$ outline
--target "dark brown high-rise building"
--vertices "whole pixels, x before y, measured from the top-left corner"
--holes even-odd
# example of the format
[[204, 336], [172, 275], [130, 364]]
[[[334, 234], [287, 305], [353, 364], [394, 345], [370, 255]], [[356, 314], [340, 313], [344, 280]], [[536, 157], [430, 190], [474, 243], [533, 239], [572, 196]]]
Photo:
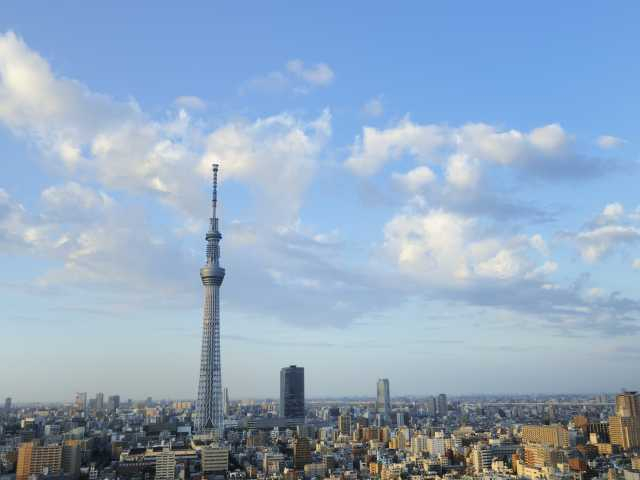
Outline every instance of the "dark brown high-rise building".
[[302, 437], [295, 440], [293, 448], [294, 469], [303, 469], [305, 465], [312, 463], [311, 454], [311, 443], [308, 438]]

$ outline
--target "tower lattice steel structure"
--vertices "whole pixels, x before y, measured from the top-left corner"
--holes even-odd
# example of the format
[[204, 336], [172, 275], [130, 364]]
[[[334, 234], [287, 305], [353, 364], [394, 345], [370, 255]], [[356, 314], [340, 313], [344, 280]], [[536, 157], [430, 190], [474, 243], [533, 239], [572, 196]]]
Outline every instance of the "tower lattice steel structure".
[[203, 321], [203, 328], [200, 373], [196, 409], [195, 430], [199, 433], [211, 432], [217, 434], [218, 438], [222, 439], [224, 427], [221, 376], [220, 341], [220, 288], [225, 275], [225, 269], [220, 266], [220, 243], [222, 236], [219, 230], [217, 214], [217, 190], [218, 164], [213, 164], [213, 171], [212, 216], [209, 229], [205, 237], [207, 243], [206, 250], [206, 264], [199, 270], [204, 290]]

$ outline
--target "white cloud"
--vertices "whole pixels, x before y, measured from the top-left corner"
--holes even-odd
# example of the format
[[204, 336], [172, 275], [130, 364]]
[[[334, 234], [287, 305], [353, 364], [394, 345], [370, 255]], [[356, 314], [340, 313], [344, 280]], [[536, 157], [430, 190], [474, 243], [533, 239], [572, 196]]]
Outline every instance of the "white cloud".
[[363, 112], [367, 115], [371, 117], [379, 117], [383, 115], [384, 111], [384, 107], [381, 96], [376, 96], [378, 97], [373, 98], [366, 102], [363, 108]]
[[632, 263], [632, 267], [637, 270], [640, 270], [640, 259], [634, 259]]
[[175, 105], [182, 108], [193, 110], [201, 110], [206, 109], [207, 105], [205, 101], [200, 98], [196, 96], [179, 96], [174, 100]]
[[624, 207], [619, 203], [617, 202], [606, 205], [601, 214], [597, 220], [597, 223], [604, 224], [614, 222], [620, 220], [624, 214]]
[[287, 62], [282, 71], [276, 70], [263, 75], [259, 75], [246, 81], [239, 89], [239, 94], [246, 94], [252, 92], [256, 92], [270, 94], [282, 93], [290, 91], [294, 93], [303, 95], [308, 93], [314, 88], [320, 88], [329, 86], [334, 80], [335, 75], [331, 68], [325, 63], [320, 63], [310, 66], [306, 66], [302, 60], [296, 59]]
[[226, 125], [211, 133], [207, 139], [207, 150], [200, 163], [200, 168], [203, 175], [208, 175], [211, 163], [220, 163], [223, 169], [222, 178], [240, 180], [259, 189], [266, 197], [265, 202], [261, 202], [267, 211], [262, 213], [278, 214], [285, 219], [284, 223], [289, 223], [294, 220], [301, 205], [303, 195], [306, 190], [317, 167], [317, 157], [331, 135], [331, 115], [327, 109], [322, 115], [312, 122], [303, 122], [288, 114], [269, 117], [250, 123], [237, 122]]
[[359, 175], [366, 176], [374, 174], [390, 160], [397, 160], [406, 155], [414, 156], [423, 163], [427, 161], [437, 148], [444, 146], [448, 140], [446, 128], [434, 125], [421, 126], [414, 123], [406, 116], [394, 127], [382, 130], [371, 127], [364, 127], [362, 138], [358, 137], [351, 148], [351, 155], [346, 162], [346, 166]]
[[429, 284], [459, 286], [479, 281], [483, 278], [503, 281], [521, 279], [535, 271], [538, 276], [551, 272], [551, 264], [538, 268], [533, 261], [528, 239], [521, 236], [504, 237], [488, 235], [476, 219], [436, 209], [421, 213], [409, 213], [397, 215], [386, 224], [384, 231], [385, 240], [384, 248], [402, 271]]
[[574, 242], [584, 260], [592, 263], [610, 254], [622, 252], [627, 246], [636, 244], [640, 242], [640, 227], [638, 223], [640, 219], [635, 211], [626, 215], [624, 206], [617, 202], [606, 205], [600, 214], [593, 220], [585, 225], [582, 230], [576, 233], [564, 233], [565, 237]]
[[549, 251], [545, 241], [540, 234], [535, 234], [530, 239], [530, 245], [535, 249], [541, 254], [545, 256], [549, 256]]
[[609, 135], [604, 135], [597, 138], [596, 142], [599, 147], [606, 150], [618, 148], [622, 146], [627, 142], [621, 138]]
[[328, 65], [324, 63], [318, 63], [312, 66], [306, 67], [303, 61], [298, 59], [287, 61], [287, 71], [311, 85], [323, 87], [330, 85], [334, 79], [334, 73]]
[[471, 189], [477, 185], [480, 178], [480, 171], [479, 162], [475, 159], [470, 158], [464, 154], [456, 154], [450, 156], [447, 162], [446, 173], [447, 181], [452, 185], [458, 188]]
[[426, 186], [436, 181], [436, 176], [430, 168], [426, 166], [420, 166], [404, 174], [394, 172], [392, 175], [393, 180], [398, 184], [411, 193], [416, 193], [422, 190]]
[[640, 241], [640, 229], [632, 226], [618, 225], [606, 225], [578, 233], [575, 238], [582, 256], [586, 261], [593, 262], [599, 260], [601, 257], [610, 252], [616, 247], [626, 244], [632, 244]]
[[63, 185], [53, 186], [49, 187], [42, 191], [41, 195], [44, 205], [44, 212], [48, 220], [61, 221], [82, 221], [89, 220], [94, 215], [112, 207], [114, 202], [110, 196], [103, 192], [98, 192], [74, 182], [68, 182]]
[[[420, 163], [443, 163], [448, 157], [473, 159], [481, 164], [507, 165], [537, 176], [556, 178], [561, 177], [578, 177], [591, 175], [604, 171], [605, 166], [601, 160], [580, 155], [576, 152], [573, 140], [557, 123], [533, 129], [528, 133], [515, 130], [502, 130], [487, 124], [467, 124], [457, 127], [429, 124], [416, 124], [406, 117], [394, 126], [384, 129], [364, 127], [362, 136], [357, 137], [351, 148], [351, 154], [344, 164], [355, 173], [364, 176], [376, 174], [386, 163], [408, 157]], [[465, 181], [472, 178], [465, 176]]]
[[[201, 167], [204, 152], [206, 161], [217, 159], [226, 163], [224, 177], [238, 179], [256, 187], [276, 202], [273, 210], [283, 207], [285, 223], [294, 216], [315, 169], [318, 155], [331, 133], [331, 117], [327, 110], [315, 121], [307, 122], [288, 114], [275, 115], [251, 122], [234, 121], [220, 127], [208, 135], [199, 122], [194, 122], [186, 111], [181, 110], [162, 121], [151, 120], [134, 102], [119, 102], [104, 95], [95, 94], [79, 82], [54, 75], [48, 63], [12, 32], [0, 36], [0, 121], [17, 133], [36, 143], [54, 165], [68, 175], [94, 179], [103, 186], [139, 193], [145, 192], [191, 216], [202, 216], [206, 207], [204, 184], [209, 181], [209, 170]], [[313, 67], [308, 71], [302, 67], [301, 75], [316, 83], [323, 83], [324, 67]], [[195, 97], [180, 97], [176, 102], [184, 106], [201, 107], [203, 102]]]

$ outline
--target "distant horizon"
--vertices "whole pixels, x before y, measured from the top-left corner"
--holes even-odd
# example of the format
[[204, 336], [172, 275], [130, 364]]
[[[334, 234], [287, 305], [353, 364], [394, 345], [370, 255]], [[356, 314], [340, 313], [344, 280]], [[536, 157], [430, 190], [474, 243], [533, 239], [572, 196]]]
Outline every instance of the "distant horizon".
[[[503, 393], [465, 394], [449, 394], [444, 392], [440, 392], [432, 394], [417, 395], [405, 394], [395, 395], [391, 394], [391, 400], [422, 400], [431, 396], [436, 397], [441, 393], [445, 393], [448, 400], [456, 400], [468, 398], [499, 397], [509, 397], [514, 399], [528, 397], [559, 397], [563, 396], [576, 397], [596, 397], [601, 395], [614, 396], [618, 393], [630, 390], [622, 390], [615, 392], [596, 392], [572, 393], [564, 392], [546, 393], [542, 392], [534, 393]], [[377, 397], [373, 396], [366, 396], [354, 395], [350, 396], [318, 397], [316, 396], [305, 398], [305, 403], [313, 402], [349, 400], [375, 403]], [[51, 400], [18, 401], [12, 396], [12, 406], [23, 405], [71, 405], [74, 403], [73, 399], [69, 400]], [[270, 397], [248, 397], [236, 398], [230, 396], [230, 402], [237, 402], [249, 401], [262, 402], [271, 402], [275, 403], [279, 402], [278, 396]], [[135, 398], [130, 398], [117, 393], [99, 392], [95, 392], [92, 397], [90, 392], [88, 392], [88, 400], [95, 398], [95, 393], [104, 393], [106, 397], [110, 395], [120, 395], [120, 402], [124, 403], [130, 400], [134, 403], [139, 403], [147, 401], [147, 397]], [[153, 402], [157, 403], [164, 402], [195, 402], [195, 398], [170, 397], [162, 398], [164, 397], [157, 398], [151, 397]]]

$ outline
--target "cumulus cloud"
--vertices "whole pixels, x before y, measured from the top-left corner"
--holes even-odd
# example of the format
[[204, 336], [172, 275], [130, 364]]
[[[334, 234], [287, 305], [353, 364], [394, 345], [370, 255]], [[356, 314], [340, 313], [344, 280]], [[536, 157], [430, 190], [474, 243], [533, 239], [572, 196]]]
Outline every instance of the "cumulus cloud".
[[422, 190], [426, 186], [432, 183], [436, 180], [436, 176], [430, 168], [426, 166], [420, 166], [404, 174], [394, 172], [392, 175], [393, 180], [404, 189], [411, 193], [416, 193]]
[[246, 81], [239, 89], [240, 94], [246, 94], [251, 92], [255, 92], [271, 94], [290, 92], [303, 95], [308, 93], [314, 88], [321, 88], [326, 87], [333, 83], [335, 75], [330, 66], [325, 63], [319, 63], [308, 66], [300, 59], [294, 59], [287, 62], [282, 70], [278, 70], [272, 71], [266, 74], [257, 76]]
[[597, 138], [596, 142], [599, 147], [606, 150], [618, 148], [622, 146], [626, 143], [626, 140], [614, 136], [608, 135], [604, 135]]
[[[577, 152], [573, 139], [559, 124], [552, 124], [533, 129], [529, 132], [514, 130], [502, 130], [490, 125], [480, 123], [463, 125], [459, 127], [429, 124], [418, 124], [406, 117], [395, 125], [384, 129], [364, 127], [362, 136], [357, 137], [351, 148], [351, 154], [344, 164], [355, 173], [364, 176], [376, 174], [386, 163], [408, 157], [422, 163], [442, 163], [448, 158], [458, 159], [463, 158], [491, 165], [505, 165], [534, 176], [549, 178], [576, 178], [593, 176], [615, 166], [611, 161], [608, 165], [602, 159], [588, 157]], [[454, 174], [451, 178], [461, 178]]]
[[[46, 61], [12, 32], [0, 36], [0, 121], [17, 134], [34, 142], [51, 161], [67, 175], [94, 179], [105, 187], [140, 193], [147, 193], [191, 216], [202, 215], [205, 186], [209, 179], [209, 169], [202, 169], [203, 159], [229, 162], [227, 176], [245, 181], [274, 198], [274, 189], [279, 188], [287, 203], [286, 222], [293, 215], [315, 168], [316, 158], [331, 132], [330, 115], [327, 111], [314, 121], [306, 122], [288, 114], [275, 115], [251, 122], [234, 121], [220, 127], [209, 134], [184, 110], [175, 111], [162, 121], [152, 120], [133, 102], [120, 102], [104, 95], [94, 93], [81, 83], [55, 75]], [[176, 103], [193, 110], [202, 107], [202, 101], [196, 97], [180, 97]], [[322, 83], [322, 68], [317, 73], [315, 67], [303, 74], [313, 81]], [[287, 182], [284, 189], [273, 184], [280, 180]], [[203, 185], [202, 191], [193, 185]]]
[[575, 244], [584, 260], [591, 263], [595, 262], [611, 254], [624, 252], [625, 248], [640, 242], [640, 227], [638, 223], [640, 219], [636, 213], [626, 214], [623, 204], [615, 202], [605, 206], [600, 214], [585, 225], [581, 231], [572, 233], [564, 233], [563, 236]]
[[44, 213], [48, 221], [62, 221], [66, 222], [75, 221], [85, 221], [91, 219], [96, 213], [100, 214], [114, 205], [113, 199], [107, 194], [103, 192], [99, 192], [75, 182], [67, 182], [66, 184], [49, 187], [42, 191], [41, 195], [44, 205]]
[[[424, 212], [408, 213], [397, 215], [386, 224], [384, 231], [384, 248], [401, 270], [427, 283], [458, 285], [462, 285], [488, 278], [502, 281], [522, 278], [538, 267], [532, 258], [536, 252], [532, 251], [530, 244], [531, 240], [524, 236], [501, 237], [483, 233], [483, 226], [475, 219], [439, 209]], [[545, 269], [537, 272], [544, 273]]]
[[268, 209], [264, 214], [276, 212], [286, 219], [284, 223], [293, 221], [301, 205], [302, 197], [309, 184], [317, 166], [317, 157], [325, 145], [331, 134], [331, 116], [329, 111], [325, 110], [320, 117], [310, 122], [303, 122], [287, 114], [260, 119], [252, 123], [231, 123], [216, 130], [208, 136], [206, 151], [200, 163], [200, 168], [203, 173], [209, 172], [211, 163], [221, 163], [224, 167], [224, 179], [240, 179], [245, 183], [259, 188], [265, 196]]

